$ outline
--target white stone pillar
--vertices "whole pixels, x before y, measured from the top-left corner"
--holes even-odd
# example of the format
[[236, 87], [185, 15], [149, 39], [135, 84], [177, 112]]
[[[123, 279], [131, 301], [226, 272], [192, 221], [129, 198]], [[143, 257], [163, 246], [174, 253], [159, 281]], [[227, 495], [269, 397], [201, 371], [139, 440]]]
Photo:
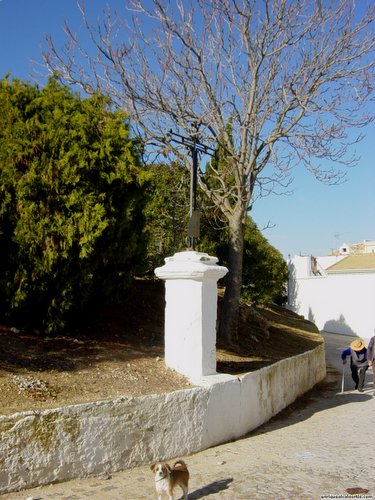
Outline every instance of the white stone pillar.
[[192, 381], [197, 381], [204, 376], [216, 374], [216, 330], [217, 308], [217, 281], [228, 272], [227, 268], [217, 265], [218, 259], [207, 254], [194, 251], [184, 251], [165, 259], [165, 265], [154, 270], [158, 278], [165, 280], [166, 296], [165, 319], [165, 362], [167, 366], [186, 376]]

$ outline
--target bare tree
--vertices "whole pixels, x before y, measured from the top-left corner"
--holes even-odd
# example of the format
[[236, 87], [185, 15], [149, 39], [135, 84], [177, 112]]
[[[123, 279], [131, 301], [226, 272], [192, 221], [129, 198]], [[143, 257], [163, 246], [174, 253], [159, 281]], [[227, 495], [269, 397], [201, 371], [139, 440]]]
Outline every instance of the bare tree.
[[353, 144], [362, 137], [357, 132], [373, 119], [365, 110], [373, 95], [374, 3], [364, 0], [357, 5], [353, 0], [177, 0], [127, 0], [124, 13], [113, 12], [108, 6], [100, 20], [92, 24], [86, 16], [83, 1], [80, 6], [91, 46], [66, 25], [67, 45], [58, 49], [49, 36], [44, 57], [47, 67], [64, 81], [81, 87], [88, 93], [98, 90], [110, 95], [116, 105], [125, 109], [152, 152], [163, 151], [185, 158], [189, 168], [189, 158], [165, 133], [172, 127], [181, 134], [191, 134], [192, 126], [199, 127], [199, 139], [225, 152], [226, 168], [211, 169], [211, 180], [204, 177], [204, 169], [199, 170], [199, 185], [227, 221], [230, 235], [229, 273], [220, 327], [220, 334], [229, 340], [235, 339], [241, 285], [244, 218], [255, 199], [287, 186], [292, 168], [305, 166], [318, 181], [333, 184], [343, 180], [345, 166], [355, 163]]

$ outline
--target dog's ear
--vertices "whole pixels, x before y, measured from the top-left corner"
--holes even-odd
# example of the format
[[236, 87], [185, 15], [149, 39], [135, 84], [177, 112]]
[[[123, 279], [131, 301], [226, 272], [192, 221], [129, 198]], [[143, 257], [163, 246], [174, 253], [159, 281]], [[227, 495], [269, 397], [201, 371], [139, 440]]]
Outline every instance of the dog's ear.
[[151, 472], [152, 470], [154, 472], [155, 471], [156, 463], [154, 463], [150, 465]]
[[165, 464], [166, 467], [169, 472], [171, 472], [171, 466], [169, 464]]

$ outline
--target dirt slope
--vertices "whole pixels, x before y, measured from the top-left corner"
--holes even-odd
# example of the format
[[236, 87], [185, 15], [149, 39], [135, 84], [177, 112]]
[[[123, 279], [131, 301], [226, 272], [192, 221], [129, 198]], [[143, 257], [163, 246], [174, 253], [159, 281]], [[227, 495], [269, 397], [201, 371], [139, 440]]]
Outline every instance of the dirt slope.
[[[65, 405], [113, 398], [125, 395], [135, 396], [187, 388], [191, 386], [186, 378], [165, 367], [163, 353], [164, 284], [160, 282], [138, 280], [134, 289], [127, 302], [106, 311], [75, 331], [68, 332], [46, 339], [27, 331], [18, 331], [16, 327], [9, 325], [0, 325], [0, 414], [9, 414], [18, 411], [58, 407]], [[323, 339], [313, 324], [290, 312], [276, 306], [271, 308], [255, 310], [246, 306], [242, 309], [240, 325], [240, 340], [235, 351], [219, 344], [217, 351], [217, 368], [219, 372], [237, 374], [257, 369], [289, 356], [298, 354], [314, 348]]]

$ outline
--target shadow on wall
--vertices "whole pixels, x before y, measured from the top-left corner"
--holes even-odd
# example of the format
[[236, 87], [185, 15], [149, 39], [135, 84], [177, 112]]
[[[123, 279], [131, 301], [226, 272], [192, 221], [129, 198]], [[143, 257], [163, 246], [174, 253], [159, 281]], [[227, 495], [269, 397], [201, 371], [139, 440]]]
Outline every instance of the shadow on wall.
[[296, 273], [295, 266], [291, 263], [289, 263], [288, 268], [288, 306], [292, 311], [297, 312], [298, 306], [297, 302], [298, 290], [298, 284], [296, 278]]
[[323, 330], [328, 332], [342, 334], [342, 335], [357, 336], [357, 334], [346, 322], [345, 318], [343, 314], [341, 314], [338, 320], [330, 320], [326, 321], [324, 325]]
[[315, 317], [311, 308], [312, 307], [309, 307], [308, 320], [313, 323], [316, 324], [315, 319]]

